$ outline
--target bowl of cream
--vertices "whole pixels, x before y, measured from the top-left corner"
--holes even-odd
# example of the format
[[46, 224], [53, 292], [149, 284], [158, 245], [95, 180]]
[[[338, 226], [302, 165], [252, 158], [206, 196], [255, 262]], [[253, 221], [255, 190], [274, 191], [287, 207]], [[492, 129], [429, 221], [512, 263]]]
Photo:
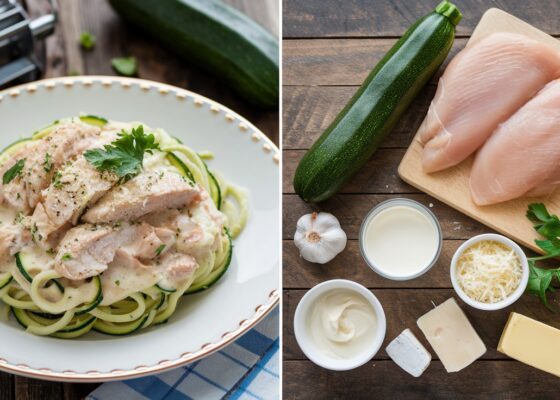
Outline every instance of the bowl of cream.
[[363, 286], [352, 281], [336, 279], [324, 282], [312, 288], [303, 296], [296, 309], [294, 320], [294, 329], [297, 342], [304, 353], [312, 362], [324, 368], [339, 371], [354, 369], [364, 364], [374, 357], [382, 345], [386, 331], [386, 321], [384, 312], [380, 303], [373, 293]]
[[416, 278], [427, 272], [435, 263], [439, 257], [442, 245], [442, 232], [438, 221], [434, 214], [425, 206], [413, 200], [402, 198], [386, 200], [374, 207], [367, 215], [363, 221], [359, 235], [359, 243], [362, 256], [371, 269], [383, 277], [394, 280], [407, 280]]

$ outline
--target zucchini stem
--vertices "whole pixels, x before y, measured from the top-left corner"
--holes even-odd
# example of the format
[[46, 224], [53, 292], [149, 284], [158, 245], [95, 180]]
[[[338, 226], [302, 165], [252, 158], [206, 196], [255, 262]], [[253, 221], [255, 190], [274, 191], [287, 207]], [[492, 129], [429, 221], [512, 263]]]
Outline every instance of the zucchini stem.
[[462, 14], [458, 8], [447, 0], [444, 0], [436, 7], [435, 12], [448, 18], [453, 25], [456, 27], [463, 17]]

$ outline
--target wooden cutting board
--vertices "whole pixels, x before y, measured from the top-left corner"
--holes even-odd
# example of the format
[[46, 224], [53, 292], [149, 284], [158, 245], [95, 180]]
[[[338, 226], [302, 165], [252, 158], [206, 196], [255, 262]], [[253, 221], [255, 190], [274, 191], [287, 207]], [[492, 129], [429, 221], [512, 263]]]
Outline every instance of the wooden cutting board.
[[[550, 196], [538, 199], [525, 197], [494, 205], [479, 207], [472, 202], [469, 187], [469, 178], [472, 161], [472, 157], [455, 167], [439, 172], [431, 174], [424, 173], [421, 165], [422, 147], [415, 137], [398, 167], [398, 171], [401, 178], [411, 185], [425, 192], [441, 201], [525, 246], [537, 251], [534, 241], [537, 235], [532, 226], [525, 216], [528, 203], [536, 201], [544, 202], [551, 213], [560, 215], [560, 190]], [[548, 44], [560, 50], [560, 41], [541, 31], [527, 23], [499, 9], [491, 8], [484, 14], [472, 35], [470, 40], [475, 40], [486, 36], [492, 33], [501, 31], [520, 33]]]

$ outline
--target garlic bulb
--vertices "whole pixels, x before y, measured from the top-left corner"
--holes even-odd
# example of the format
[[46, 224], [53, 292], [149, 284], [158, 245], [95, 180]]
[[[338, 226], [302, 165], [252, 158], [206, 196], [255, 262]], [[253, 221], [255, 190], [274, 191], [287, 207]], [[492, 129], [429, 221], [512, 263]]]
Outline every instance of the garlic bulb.
[[323, 264], [330, 261], [346, 247], [347, 237], [336, 217], [329, 213], [315, 213], [303, 215], [297, 222], [297, 229], [294, 237], [294, 241], [300, 252], [301, 257], [308, 261]]

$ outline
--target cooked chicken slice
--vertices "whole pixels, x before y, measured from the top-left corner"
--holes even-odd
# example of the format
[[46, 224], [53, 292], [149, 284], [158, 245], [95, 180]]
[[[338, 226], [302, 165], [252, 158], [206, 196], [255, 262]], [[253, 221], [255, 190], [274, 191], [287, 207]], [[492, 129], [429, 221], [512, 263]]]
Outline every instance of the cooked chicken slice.
[[174, 232], [168, 229], [162, 228], [156, 228], [146, 223], [142, 223], [139, 225], [135, 225], [135, 236], [131, 243], [126, 245], [127, 246], [123, 249], [133, 256], [143, 259], [151, 259], [158, 256], [173, 246], [175, 239]]
[[122, 185], [116, 187], [108, 193], [83, 216], [83, 221], [91, 223], [98, 223], [133, 220], [151, 212], [171, 208], [182, 208], [200, 200], [200, 188], [192, 186], [179, 174], [165, 170], [156, 170], [149, 172], [144, 172]]
[[46, 137], [25, 147], [17, 153], [5, 164], [0, 172], [2, 174], [14, 165], [18, 160], [25, 159], [25, 163], [21, 172], [11, 182], [2, 186], [0, 196], [7, 205], [26, 214], [33, 210], [40, 199], [42, 190], [49, 186], [56, 171], [68, 160], [90, 148], [98, 146], [100, 137], [100, 129], [90, 125], [72, 122], [59, 125]]
[[55, 260], [55, 270], [68, 279], [75, 280], [83, 279], [98, 275], [107, 269], [107, 265], [113, 260], [116, 250], [131, 240], [134, 234], [134, 230], [129, 226], [122, 226], [116, 227], [85, 224], [73, 228], [68, 231], [60, 244], [58, 252]]
[[165, 271], [166, 279], [169, 281], [181, 281], [190, 278], [194, 273], [198, 267], [198, 265], [195, 258], [186, 254], [175, 252], [169, 252], [160, 258], [160, 267]]
[[28, 243], [31, 241], [31, 233], [22, 222], [14, 221], [0, 226], [0, 263], [5, 263]]
[[42, 203], [38, 204], [33, 215], [33, 219], [37, 226], [40, 242], [45, 243], [62, 228], [72, 225], [76, 225], [80, 216], [87, 207], [95, 203], [117, 183], [118, 177], [114, 174], [107, 172], [100, 172], [81, 155], [76, 160], [57, 171], [54, 182], [42, 192], [43, 198]]

